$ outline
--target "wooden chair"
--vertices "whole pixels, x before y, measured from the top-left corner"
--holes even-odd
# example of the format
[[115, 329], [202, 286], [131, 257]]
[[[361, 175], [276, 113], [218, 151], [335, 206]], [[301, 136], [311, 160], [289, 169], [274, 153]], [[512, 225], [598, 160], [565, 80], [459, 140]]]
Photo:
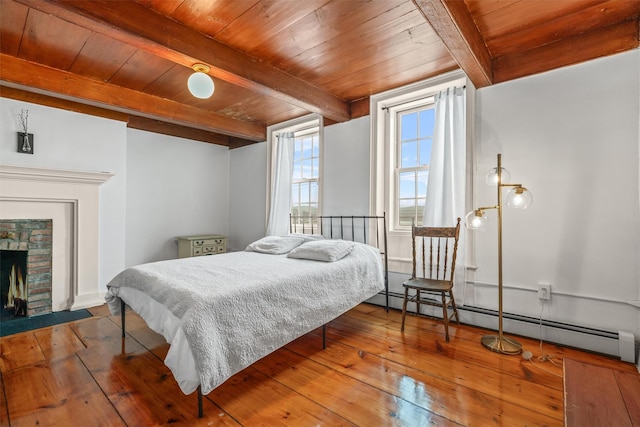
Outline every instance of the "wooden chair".
[[[420, 305], [425, 305], [442, 307], [446, 341], [449, 342], [449, 332], [448, 328], [450, 319], [455, 318], [455, 322], [460, 323], [453, 293], [453, 284], [460, 226], [460, 218], [458, 218], [456, 227], [422, 227], [412, 226], [413, 268], [411, 278], [403, 283], [404, 295], [401, 332], [404, 330], [407, 302], [416, 303], [416, 314], [420, 315]], [[416, 292], [413, 296], [409, 296], [410, 289]], [[419, 259], [416, 255], [418, 250], [421, 254]], [[449, 315], [449, 307], [453, 311]], [[416, 273], [421, 270], [421, 274]], [[420, 264], [421, 269], [417, 268]]]

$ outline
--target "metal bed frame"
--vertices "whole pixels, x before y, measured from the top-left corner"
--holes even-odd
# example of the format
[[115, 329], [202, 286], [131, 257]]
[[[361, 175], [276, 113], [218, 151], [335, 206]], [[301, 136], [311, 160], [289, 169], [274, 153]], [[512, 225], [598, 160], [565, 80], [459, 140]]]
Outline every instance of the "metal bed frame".
[[[343, 239], [372, 245], [378, 248], [383, 258], [383, 267], [385, 289], [379, 293], [385, 295], [385, 310], [389, 311], [389, 296], [386, 215], [380, 216], [300, 216], [290, 215], [290, 233], [320, 234], [331, 239]], [[124, 352], [125, 326], [125, 314], [126, 304], [121, 298], [121, 305], [122, 347]], [[198, 412], [198, 418], [203, 418], [203, 397], [200, 385], [197, 390]], [[326, 331], [327, 327], [325, 323], [322, 327], [322, 348], [326, 349]]]
[[381, 292], [385, 297], [385, 310], [389, 311], [389, 291], [388, 268], [387, 241], [386, 212], [381, 216], [338, 216], [290, 215], [290, 233], [315, 234], [319, 234], [332, 239], [343, 239], [368, 244], [378, 248], [383, 258], [385, 289]]

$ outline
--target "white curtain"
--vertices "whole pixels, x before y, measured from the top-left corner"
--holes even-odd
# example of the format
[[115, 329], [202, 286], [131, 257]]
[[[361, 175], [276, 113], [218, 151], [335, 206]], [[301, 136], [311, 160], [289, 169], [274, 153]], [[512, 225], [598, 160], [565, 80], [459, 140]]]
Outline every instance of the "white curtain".
[[423, 226], [442, 227], [455, 226], [457, 217], [461, 217], [461, 227], [457, 255], [454, 282], [454, 288], [458, 305], [464, 305], [464, 290], [466, 267], [464, 242], [465, 238], [464, 218], [466, 213], [465, 206], [466, 161], [465, 96], [465, 90], [461, 87], [455, 87], [439, 92], [435, 97], [435, 112], [434, 135], [427, 187], [427, 193], [423, 221]]
[[435, 97], [435, 115], [434, 134], [427, 187], [427, 193], [423, 221], [423, 225], [436, 227], [453, 226], [457, 217], [464, 219], [465, 211], [466, 147], [464, 88], [456, 87], [439, 92]]
[[289, 216], [291, 201], [291, 184], [293, 168], [294, 142], [294, 132], [277, 134], [276, 141], [276, 156], [274, 168], [272, 172], [271, 185], [270, 207], [266, 235], [284, 235], [289, 233]]

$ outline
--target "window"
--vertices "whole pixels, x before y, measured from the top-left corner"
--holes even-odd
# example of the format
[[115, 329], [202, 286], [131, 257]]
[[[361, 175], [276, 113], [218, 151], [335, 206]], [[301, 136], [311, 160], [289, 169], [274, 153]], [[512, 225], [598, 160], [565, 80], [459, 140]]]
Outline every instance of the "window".
[[318, 184], [320, 156], [320, 148], [319, 133], [317, 128], [301, 131], [295, 133], [291, 196], [291, 214], [294, 216], [301, 216], [318, 215], [319, 211], [319, 197]]
[[[314, 115], [295, 119], [268, 130], [268, 142], [270, 146], [270, 196], [268, 203], [267, 234], [274, 235], [281, 235], [292, 231], [309, 232], [313, 221], [308, 220], [309, 216], [317, 216], [321, 214], [321, 193], [322, 119]], [[303, 216], [308, 218], [304, 220], [294, 218], [294, 223], [290, 225], [290, 216]]]
[[[468, 185], [465, 166], [462, 170], [462, 182], [459, 175], [452, 179], [450, 173], [455, 162], [455, 171], [460, 171], [459, 162], [466, 159], [466, 150], [447, 151], [445, 147], [435, 143], [436, 121], [436, 103], [440, 105], [443, 91], [464, 86], [468, 81], [462, 71], [457, 71], [389, 91], [371, 96], [371, 138], [370, 213], [378, 215], [386, 212], [388, 219], [388, 247], [390, 270], [398, 272], [411, 272], [411, 222], [422, 225], [427, 200], [430, 204], [443, 198], [442, 209], [428, 218], [434, 222], [445, 216], [452, 216], [444, 210], [460, 210], [453, 208], [451, 186], [445, 187], [445, 180], [458, 188], [459, 184]], [[466, 213], [464, 209], [466, 193], [464, 189], [455, 195], [455, 206], [462, 205], [462, 216]], [[436, 198], [426, 196], [428, 183], [438, 191]], [[465, 144], [472, 140], [466, 132]]]
[[390, 232], [409, 233], [412, 221], [421, 225], [427, 196], [427, 185], [431, 168], [431, 152], [435, 126], [435, 95], [448, 88], [466, 84], [466, 78], [462, 72], [454, 72], [371, 97], [372, 139], [371, 213], [388, 212]]
[[395, 173], [395, 212], [394, 216], [398, 221], [396, 225], [400, 228], [422, 223], [424, 208], [425, 204], [434, 126], [434, 116], [435, 112], [432, 97], [424, 106], [396, 112], [396, 147], [397, 151]]

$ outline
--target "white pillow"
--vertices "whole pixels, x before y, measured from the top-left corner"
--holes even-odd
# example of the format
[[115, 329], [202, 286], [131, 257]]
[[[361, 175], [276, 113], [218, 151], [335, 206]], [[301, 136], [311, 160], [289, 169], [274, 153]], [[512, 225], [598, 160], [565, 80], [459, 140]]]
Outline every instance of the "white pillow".
[[245, 250], [268, 254], [286, 254], [303, 243], [304, 239], [292, 236], [267, 236], [248, 245]]
[[353, 250], [355, 243], [351, 241], [325, 239], [306, 242], [292, 250], [287, 256], [290, 258], [315, 260], [320, 261], [331, 262], [339, 260], [346, 256]]
[[302, 238], [304, 242], [327, 239], [322, 235], [320, 234], [308, 234], [296, 233], [292, 233], [287, 236]]

